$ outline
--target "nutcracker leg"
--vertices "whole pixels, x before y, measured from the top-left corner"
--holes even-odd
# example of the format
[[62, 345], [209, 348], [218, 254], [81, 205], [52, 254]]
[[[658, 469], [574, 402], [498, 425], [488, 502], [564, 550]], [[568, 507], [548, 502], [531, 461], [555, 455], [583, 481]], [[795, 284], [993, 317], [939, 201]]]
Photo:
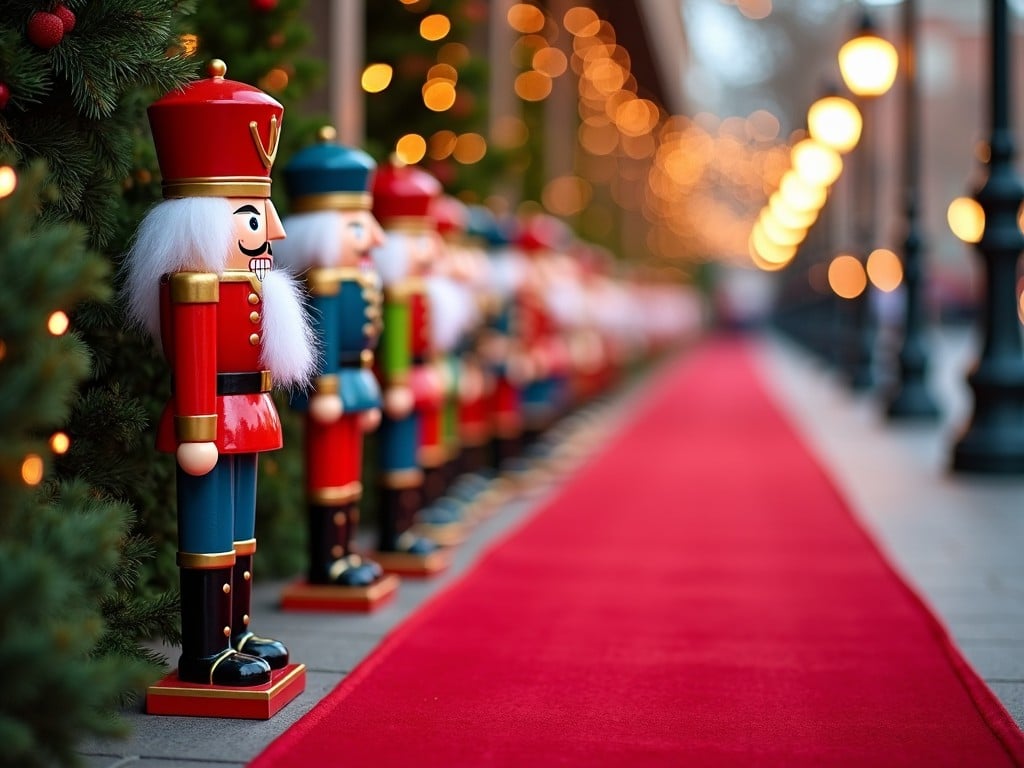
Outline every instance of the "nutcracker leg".
[[229, 645], [232, 600], [231, 567], [223, 568], [180, 568], [182, 651], [178, 667], [178, 676], [182, 681], [230, 686], [254, 686], [270, 682], [270, 666], [262, 659], [238, 652]]
[[[279, 641], [258, 636], [249, 630], [252, 592], [252, 573], [253, 553], [236, 555], [236, 561], [232, 575], [232, 591], [235, 597], [232, 602], [231, 645], [238, 651], [264, 660], [273, 669], [280, 669], [287, 665], [289, 657], [287, 648]], [[251, 547], [255, 548], [254, 540]]]
[[358, 523], [358, 502], [336, 505], [323, 505], [309, 504], [308, 511], [310, 542], [310, 555], [309, 582], [313, 584], [334, 584], [344, 586], [368, 586], [381, 576], [382, 572], [379, 565], [352, 553], [351, 541]]

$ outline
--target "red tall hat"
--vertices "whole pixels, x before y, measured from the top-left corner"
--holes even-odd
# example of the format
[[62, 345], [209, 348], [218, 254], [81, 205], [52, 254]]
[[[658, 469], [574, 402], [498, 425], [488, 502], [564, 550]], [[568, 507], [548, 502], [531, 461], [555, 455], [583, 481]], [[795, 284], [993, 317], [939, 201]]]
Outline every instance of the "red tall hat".
[[469, 210], [467, 205], [451, 195], [441, 195], [434, 199], [430, 207], [430, 215], [435, 220], [438, 231], [444, 237], [448, 239], [455, 239], [465, 235], [469, 222]]
[[243, 83], [224, 79], [227, 67], [222, 60], [213, 59], [208, 68], [210, 78], [193, 82], [181, 90], [171, 92], [149, 106], [148, 114], [163, 180], [164, 198], [205, 196], [220, 197], [271, 197], [270, 173], [277, 151], [283, 111], [282, 105], [261, 90]]
[[431, 203], [442, 194], [441, 184], [435, 177], [418, 167], [391, 162], [380, 167], [375, 177], [373, 187], [373, 214], [384, 228], [403, 228], [436, 229], [436, 223], [430, 215]]

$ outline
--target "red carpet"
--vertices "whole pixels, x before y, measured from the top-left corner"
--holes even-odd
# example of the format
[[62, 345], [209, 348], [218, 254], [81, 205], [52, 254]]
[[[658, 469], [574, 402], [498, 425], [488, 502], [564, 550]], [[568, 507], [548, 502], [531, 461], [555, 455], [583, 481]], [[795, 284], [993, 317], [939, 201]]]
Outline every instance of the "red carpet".
[[835, 489], [767, 397], [742, 342], [720, 341], [707, 344], [650, 388], [640, 409], [618, 435], [531, 522], [484, 557], [466, 577], [413, 616], [315, 708], [267, 748], [252, 768], [299, 766], [770, 766], [1024, 766], [1024, 738], [1003, 708], [957, 653], [937, 621], [893, 572], [853, 519]]

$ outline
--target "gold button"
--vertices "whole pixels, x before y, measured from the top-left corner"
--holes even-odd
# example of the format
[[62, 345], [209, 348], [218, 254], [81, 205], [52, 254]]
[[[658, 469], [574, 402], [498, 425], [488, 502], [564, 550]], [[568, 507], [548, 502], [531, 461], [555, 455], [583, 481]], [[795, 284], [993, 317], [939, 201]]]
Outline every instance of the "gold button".
[[361, 363], [364, 368], [372, 368], [374, 361], [374, 353], [370, 350], [365, 350], [365, 349], [360, 352], [360, 359]]
[[250, 619], [249, 615], [245, 614], [242, 619], [244, 626], [248, 626]]
[[252, 305], [257, 305], [260, 301], [260, 297], [256, 292], [251, 292], [247, 298], [248, 302]]
[[254, 346], [259, 344], [260, 340], [260, 337], [258, 333], [254, 333], [250, 335], [249, 340], [250, 344]]
[[231, 631], [230, 625], [223, 628], [223, 633], [225, 637], [230, 637]]
[[251, 578], [251, 572], [247, 570], [243, 572], [243, 577], [245, 581], [249, 581]]
[[375, 330], [375, 326], [371, 323], [367, 323], [362, 326], [362, 331], [364, 335], [369, 336], [373, 334]]
[[225, 583], [222, 588], [222, 589], [225, 594], [229, 594], [231, 590], [230, 584]]
[[253, 323], [258, 323], [260, 320], [260, 314], [257, 310], [250, 313], [250, 321]]
[[335, 513], [333, 517], [333, 521], [336, 526], [343, 526], [346, 522], [346, 516], [344, 512], [338, 512]]

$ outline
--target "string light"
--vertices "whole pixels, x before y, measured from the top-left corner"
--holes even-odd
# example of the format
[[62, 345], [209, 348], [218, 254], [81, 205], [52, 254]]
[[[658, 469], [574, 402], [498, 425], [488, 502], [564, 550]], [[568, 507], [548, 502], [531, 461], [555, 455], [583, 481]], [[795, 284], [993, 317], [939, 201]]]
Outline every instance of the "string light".
[[420, 36], [427, 41], [437, 41], [446, 37], [451, 32], [451, 23], [447, 16], [440, 14], [432, 14], [422, 19], [419, 26]]
[[361, 77], [361, 86], [363, 90], [369, 93], [378, 93], [383, 91], [390, 85], [393, 75], [393, 69], [389, 64], [383, 63], [374, 63], [367, 66], [364, 70]]
[[458, 136], [455, 147], [452, 154], [457, 162], [468, 165], [478, 162], [485, 156], [487, 148], [486, 141], [480, 134], [470, 132]]
[[960, 197], [953, 200], [947, 208], [947, 220], [951, 230], [955, 236], [964, 242], [974, 244], [980, 242], [985, 230], [985, 212], [977, 201], [969, 197]]
[[874, 286], [886, 293], [894, 291], [903, 281], [903, 268], [899, 258], [892, 250], [881, 248], [873, 251], [869, 254], [866, 267], [868, 277]]
[[0, 166], [0, 199], [9, 195], [15, 190], [17, 184], [17, 175], [14, 169], [9, 166]]
[[61, 336], [67, 331], [70, 323], [68, 316], [65, 312], [59, 310], [52, 313], [47, 320], [47, 328], [50, 333], [55, 336]]
[[50, 447], [54, 454], [61, 455], [65, 454], [69, 450], [70, 444], [70, 439], [66, 433], [58, 431], [52, 435], [49, 442]]
[[21, 467], [21, 475], [22, 479], [27, 485], [34, 486], [39, 484], [43, 477], [44, 464], [42, 458], [37, 454], [28, 454], [23, 461]]
[[848, 299], [853, 299], [861, 295], [867, 286], [867, 278], [864, 268], [859, 259], [849, 254], [842, 254], [837, 256], [830, 262], [828, 270], [828, 282], [834, 293], [841, 298]]
[[409, 165], [417, 163], [423, 158], [426, 153], [427, 146], [424, 138], [417, 134], [406, 134], [399, 139], [396, 143], [396, 154], [401, 162]]

